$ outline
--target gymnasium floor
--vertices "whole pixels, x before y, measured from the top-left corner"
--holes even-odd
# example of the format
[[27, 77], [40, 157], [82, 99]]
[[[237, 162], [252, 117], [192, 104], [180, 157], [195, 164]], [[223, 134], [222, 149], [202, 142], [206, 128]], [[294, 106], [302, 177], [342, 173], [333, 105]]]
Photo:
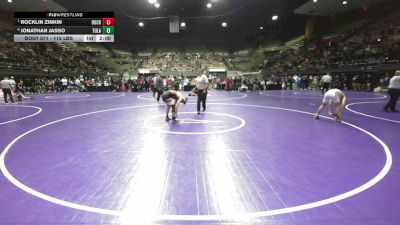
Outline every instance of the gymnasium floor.
[[305, 225], [400, 225], [400, 166], [398, 162], [400, 155], [400, 113], [386, 113], [381, 110], [386, 98], [383, 94], [347, 92], [348, 104], [342, 116], [343, 123], [334, 122], [327, 117], [316, 120], [312, 117], [322, 99], [320, 92], [308, 91], [269, 91], [244, 93], [210, 92], [206, 113], [196, 115], [196, 97], [189, 97], [189, 103], [180, 107], [179, 124], [172, 124], [164, 121], [165, 106], [156, 102], [149, 93], [68, 93], [35, 95], [34, 99], [15, 104], [0, 103], [0, 146], [2, 150], [0, 165], [3, 176], [0, 177], [0, 224], [121, 224], [125, 225], [176, 224], [226, 225], [230, 224]]

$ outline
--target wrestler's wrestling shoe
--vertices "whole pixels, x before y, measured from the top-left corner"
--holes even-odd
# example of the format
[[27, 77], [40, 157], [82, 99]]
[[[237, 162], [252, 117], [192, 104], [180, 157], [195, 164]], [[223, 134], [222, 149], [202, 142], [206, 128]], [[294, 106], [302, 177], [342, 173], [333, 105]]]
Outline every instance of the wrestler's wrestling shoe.
[[333, 118], [335, 122], [341, 122], [341, 118], [339, 116], [335, 115], [334, 114], [334, 118]]

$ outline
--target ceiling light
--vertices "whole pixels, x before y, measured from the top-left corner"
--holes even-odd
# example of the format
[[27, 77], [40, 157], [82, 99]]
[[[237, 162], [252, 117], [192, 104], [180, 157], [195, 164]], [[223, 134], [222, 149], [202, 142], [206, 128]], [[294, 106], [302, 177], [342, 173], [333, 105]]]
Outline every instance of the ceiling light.
[[228, 26], [227, 25], [227, 23], [226, 22], [222, 22], [221, 26], [224, 27]]
[[207, 8], [211, 8], [212, 6], [211, 2], [210, 4], [209, 2], [207, 5]]
[[276, 15], [272, 16], [272, 20], [274, 20], [274, 21], [278, 19], [278, 17], [279, 16]]
[[147, 1], [151, 4], [154, 4], [158, 1], [156, 0], [149, 0]]
[[263, 27], [261, 25], [260, 30], [263, 30]]
[[342, 4], [345, 5], [349, 2], [346, 1], [343, 1]]
[[186, 23], [185, 22], [181, 22], [180, 26], [182, 27], [186, 27]]
[[138, 24], [141, 28], [142, 26], [143, 28], [144, 24], [143, 22], [139, 22]]
[[157, 1], [157, 3], [155, 3], [155, 7], [158, 8], [160, 7], [160, 5]]
[[314, 4], [315, 3], [319, 0], [313, 0]]
[[12, 0], [8, 0], [9, 3], [12, 3]]

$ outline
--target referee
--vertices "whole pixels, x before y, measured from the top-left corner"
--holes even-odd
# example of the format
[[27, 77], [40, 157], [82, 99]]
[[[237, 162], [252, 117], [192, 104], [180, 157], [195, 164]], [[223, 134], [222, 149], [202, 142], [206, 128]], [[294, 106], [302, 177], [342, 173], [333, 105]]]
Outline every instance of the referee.
[[157, 102], [159, 102], [160, 98], [162, 95], [164, 91], [164, 84], [163, 80], [159, 74], [156, 75], [154, 91], [153, 97], [156, 92], [157, 92]]
[[7, 78], [9, 77], [4, 77], [3, 81], [2, 79], [0, 83], [0, 88], [1, 88], [3, 92], [4, 102], [7, 103], [8, 103], [7, 99], [7, 95], [11, 96], [10, 97], [11, 102], [14, 103], [14, 102], [11, 90], [12, 88], [12, 82]]
[[389, 112], [389, 107], [392, 112], [398, 112], [398, 110], [396, 110], [396, 104], [398, 99], [400, 95], [400, 70], [398, 70], [395, 72], [395, 76], [393, 76], [390, 80], [388, 88], [388, 93], [390, 96], [390, 98], [387, 104], [385, 105], [383, 110], [386, 112]]
[[203, 72], [199, 70], [197, 78], [195, 79], [196, 83], [195, 87], [197, 91], [198, 100], [197, 101], [197, 113], [200, 114], [200, 103], [202, 104], [203, 112], [206, 110], [206, 100], [207, 96], [208, 88], [209, 81], [207, 77]]
[[329, 72], [326, 75], [322, 76], [320, 83], [320, 85], [322, 88], [321, 90], [322, 94], [323, 94], [328, 91], [331, 85], [332, 81], [332, 77]]

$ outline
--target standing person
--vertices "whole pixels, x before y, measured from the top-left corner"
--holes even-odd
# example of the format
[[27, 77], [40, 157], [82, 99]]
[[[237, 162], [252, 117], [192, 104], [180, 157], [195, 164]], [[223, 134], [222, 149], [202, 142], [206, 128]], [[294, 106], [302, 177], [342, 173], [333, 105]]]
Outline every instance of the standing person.
[[86, 82], [88, 89], [89, 92], [93, 91], [92, 86], [93, 88], [93, 80], [90, 78], [88, 78]]
[[150, 92], [150, 86], [149, 79], [147, 76], [144, 80], [144, 81], [145, 92]]
[[187, 98], [183, 96], [184, 95], [180, 92], [173, 90], [169, 90], [162, 94], [162, 98], [163, 102], [167, 105], [166, 114], [166, 119], [165, 119], [167, 122], [171, 120], [169, 117], [169, 112], [172, 108], [172, 122], [176, 123], [178, 121], [176, 120], [179, 106], [180, 103], [186, 104], [187, 100]]
[[366, 85], [366, 90], [367, 92], [371, 92], [373, 91], [372, 84], [372, 78], [370, 74], [367, 74], [365, 81]]
[[203, 113], [206, 109], [206, 100], [208, 91], [208, 87], [209, 81], [206, 75], [200, 71], [199, 71], [196, 79], [196, 83], [195, 87], [197, 91], [198, 100], [197, 101], [197, 113], [200, 114], [200, 103], [202, 103]]
[[11, 91], [12, 95], [14, 95], [16, 91], [16, 82], [13, 76], [11, 76], [9, 80], [11, 84]]
[[[260, 82], [262, 92], [263, 91], [265, 91], [265, 80], [262, 78]], [[286, 85], [285, 88], [286, 90]]]
[[155, 95], [155, 87], [154, 89], [155, 78], [153, 77], [150, 79], [149, 80], [150, 89], [153, 93], [153, 98]]
[[[316, 113], [315, 118], [315, 119], [319, 119], [319, 115], [323, 108], [327, 105], [328, 105], [329, 109], [329, 114], [332, 114], [333, 117], [335, 121], [339, 122], [341, 121], [340, 116], [345, 105], [346, 101], [346, 97], [344, 93], [341, 90], [337, 89], [332, 89], [328, 91], [327, 91], [324, 95], [322, 103], [319, 107]], [[331, 104], [333, 103], [337, 105], [335, 113], [331, 113]]]
[[125, 79], [122, 75], [121, 79], [120, 83], [121, 81], [121, 92], [124, 93], [126, 92], [126, 84]]
[[392, 112], [398, 112], [398, 110], [396, 110], [396, 104], [398, 99], [400, 95], [400, 70], [398, 70], [395, 72], [395, 76], [394, 76], [390, 79], [388, 89], [388, 93], [390, 96], [390, 98], [387, 104], [385, 105], [383, 110], [386, 112], [389, 112], [389, 107]]
[[155, 86], [155, 92], [157, 92], [157, 102], [159, 102], [160, 98], [164, 91], [164, 82], [160, 75], [158, 74], [156, 75]]
[[337, 75], [336, 78], [334, 85], [334, 88], [341, 90], [344, 90], [344, 81], [342, 76]]
[[7, 78], [9, 77], [4, 77], [4, 78], [0, 83], [0, 88], [1, 88], [3, 92], [4, 102], [7, 103], [8, 103], [7, 99], [7, 95], [11, 96], [10, 97], [11, 102], [14, 103], [14, 100], [12, 94], [12, 82]]
[[172, 84], [172, 89], [178, 91], [179, 91], [180, 81], [180, 79], [176, 76], [174, 76], [174, 80]]
[[308, 88], [308, 84], [309, 80], [308, 82], [308, 77], [307, 75], [303, 75], [302, 77], [301, 75], [301, 90], [307, 90]]
[[328, 91], [331, 85], [332, 81], [332, 77], [329, 72], [326, 75], [322, 76], [321, 80], [320, 81], [320, 85], [322, 88], [321, 93], [322, 91], [322, 95], [323, 94]]
[[75, 85], [80, 93], [82, 90], [81, 82], [79, 78], [76, 78], [74, 82], [75, 82]]
[[287, 78], [287, 82], [286, 89], [290, 88], [288, 89], [293, 90], [293, 84], [294, 80], [292, 76], [290, 76]]
[[318, 87], [318, 76], [314, 75], [316, 76], [313, 76], [312, 81], [313, 86], [313, 90], [316, 90]]
[[62, 91], [61, 89], [62, 92], [66, 92], [68, 87], [68, 79], [67, 81], [66, 77], [64, 77], [61, 79], [62, 87]]

